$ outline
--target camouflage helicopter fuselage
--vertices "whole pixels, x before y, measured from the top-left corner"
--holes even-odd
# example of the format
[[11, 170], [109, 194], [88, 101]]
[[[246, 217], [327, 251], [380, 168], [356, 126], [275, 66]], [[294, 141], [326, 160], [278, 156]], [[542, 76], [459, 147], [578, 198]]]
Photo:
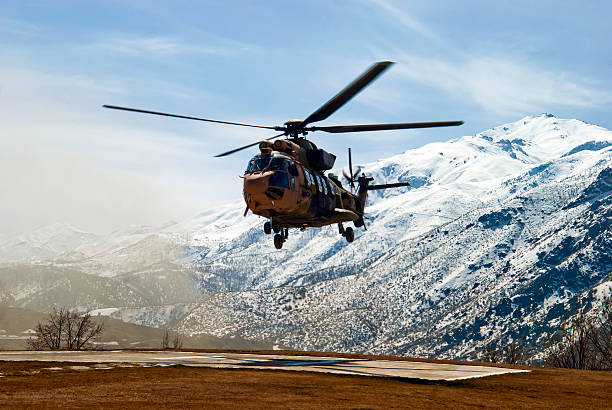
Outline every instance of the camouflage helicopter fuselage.
[[298, 228], [317, 227], [351, 221], [356, 222], [356, 226], [361, 226], [366, 189], [356, 195], [343, 188], [341, 183], [333, 174], [325, 175], [324, 171], [332, 168], [336, 157], [318, 148], [313, 143], [302, 138], [272, 141], [262, 141], [259, 145], [260, 153], [251, 159], [244, 174], [243, 194], [247, 209], [258, 215], [271, 219], [272, 223], [284, 228]]

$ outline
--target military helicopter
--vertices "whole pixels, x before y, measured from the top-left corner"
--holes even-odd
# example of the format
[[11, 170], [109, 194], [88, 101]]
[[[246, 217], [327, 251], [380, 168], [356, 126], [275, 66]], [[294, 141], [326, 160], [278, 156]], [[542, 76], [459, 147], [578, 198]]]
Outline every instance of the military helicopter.
[[[275, 130], [281, 133], [257, 142], [233, 149], [215, 156], [222, 157], [258, 145], [260, 151], [249, 162], [243, 177], [243, 196], [246, 203], [245, 217], [250, 209], [254, 214], [268, 218], [262, 227], [266, 234], [274, 233], [274, 246], [280, 250], [289, 235], [289, 227], [302, 229], [337, 224], [339, 232], [350, 244], [356, 236], [352, 227], [344, 227], [344, 223], [352, 222], [355, 227], [367, 229], [364, 222], [364, 213], [368, 191], [409, 186], [407, 182], [375, 185], [370, 183], [374, 180], [362, 173], [360, 168], [353, 171], [350, 147], [348, 151], [348, 170], [342, 172], [350, 188], [345, 188], [335, 174], [325, 172], [333, 168], [336, 156], [318, 147], [305, 136], [310, 132], [340, 133], [454, 126], [462, 125], [461, 121], [323, 126], [308, 125], [326, 119], [372, 82], [392, 64], [389, 60], [376, 63], [331, 99], [303, 120], [292, 120], [285, 122], [283, 126], [266, 126], [224, 121], [108, 105], [104, 108], [224, 124]], [[284, 136], [288, 137], [283, 140], [277, 139]]]

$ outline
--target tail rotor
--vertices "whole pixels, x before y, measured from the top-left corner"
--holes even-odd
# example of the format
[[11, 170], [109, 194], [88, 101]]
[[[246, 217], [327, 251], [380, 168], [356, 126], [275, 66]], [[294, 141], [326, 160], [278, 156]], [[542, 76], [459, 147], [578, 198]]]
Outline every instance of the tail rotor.
[[358, 176], [362, 171], [362, 167], [358, 166], [357, 167], [355, 171], [353, 173], [352, 161], [351, 148], [348, 148], [348, 154], [349, 168], [343, 170], [343, 175], [351, 187], [351, 191], [354, 192], [355, 190], [355, 182]]

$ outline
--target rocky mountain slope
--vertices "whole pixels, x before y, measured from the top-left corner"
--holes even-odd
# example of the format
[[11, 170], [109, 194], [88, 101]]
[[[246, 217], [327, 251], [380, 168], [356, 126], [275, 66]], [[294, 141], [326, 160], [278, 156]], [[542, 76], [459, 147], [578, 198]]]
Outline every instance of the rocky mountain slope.
[[[381, 182], [409, 181], [412, 187], [371, 193], [367, 210], [367, 231], [360, 230], [354, 243], [348, 245], [333, 227], [292, 232], [283, 250], [277, 251], [262, 230], [263, 219], [253, 216], [243, 217], [241, 203], [202, 213], [191, 220], [156, 228], [134, 227], [102, 237], [57, 224], [55, 238], [51, 228], [3, 240], [0, 246], [0, 302], [45, 311], [58, 300], [67, 300], [84, 309], [104, 308], [110, 316], [142, 324], [174, 327], [188, 334], [208, 333], [223, 337], [241, 337], [307, 349], [460, 357], [468, 357], [492, 342], [519, 339], [534, 345], [581, 303], [588, 303], [609, 291], [612, 281], [611, 240], [612, 132], [596, 126], [543, 114], [444, 143], [435, 143], [366, 165], [365, 172]], [[61, 293], [67, 284], [83, 291]]]

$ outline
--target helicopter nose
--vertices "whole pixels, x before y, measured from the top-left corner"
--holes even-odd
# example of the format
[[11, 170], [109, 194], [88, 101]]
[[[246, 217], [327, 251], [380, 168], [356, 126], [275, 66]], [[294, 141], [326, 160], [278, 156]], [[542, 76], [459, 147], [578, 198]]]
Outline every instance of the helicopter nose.
[[255, 176], [249, 176], [244, 179], [244, 190], [252, 195], [261, 194], [267, 190], [268, 186], [269, 175], [259, 175]]

